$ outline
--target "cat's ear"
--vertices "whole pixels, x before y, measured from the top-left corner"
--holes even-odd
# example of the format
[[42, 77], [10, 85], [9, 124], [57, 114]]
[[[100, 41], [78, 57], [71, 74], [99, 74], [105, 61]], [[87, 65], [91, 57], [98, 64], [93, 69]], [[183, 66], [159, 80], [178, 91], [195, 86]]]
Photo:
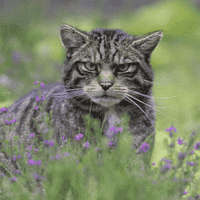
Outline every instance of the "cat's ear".
[[64, 47], [65, 47], [70, 53], [73, 48], [78, 48], [85, 44], [86, 42], [89, 38], [88, 34], [85, 32], [72, 27], [68, 25], [62, 25], [60, 28], [60, 36]]
[[161, 31], [156, 31], [156, 32], [143, 36], [139, 37], [139, 39], [137, 39], [133, 42], [131, 46], [137, 49], [145, 55], [148, 59], [148, 61], [152, 52], [155, 48], [163, 36], [163, 32]]

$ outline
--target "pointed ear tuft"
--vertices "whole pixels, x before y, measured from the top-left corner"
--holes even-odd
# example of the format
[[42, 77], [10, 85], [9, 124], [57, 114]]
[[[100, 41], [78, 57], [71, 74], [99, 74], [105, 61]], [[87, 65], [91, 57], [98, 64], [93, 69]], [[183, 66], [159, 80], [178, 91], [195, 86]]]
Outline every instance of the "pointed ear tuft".
[[140, 37], [140, 39], [135, 40], [132, 45], [132, 46], [140, 51], [144, 54], [148, 56], [150, 56], [150, 55], [157, 45], [162, 37], [163, 37], [163, 32], [161, 31], [157, 31], [155, 32], [145, 36]]
[[67, 50], [69, 52], [75, 48], [79, 47], [85, 44], [86, 42], [89, 38], [88, 34], [85, 32], [72, 27], [68, 25], [62, 25], [60, 28], [60, 35], [62, 42], [64, 46]]

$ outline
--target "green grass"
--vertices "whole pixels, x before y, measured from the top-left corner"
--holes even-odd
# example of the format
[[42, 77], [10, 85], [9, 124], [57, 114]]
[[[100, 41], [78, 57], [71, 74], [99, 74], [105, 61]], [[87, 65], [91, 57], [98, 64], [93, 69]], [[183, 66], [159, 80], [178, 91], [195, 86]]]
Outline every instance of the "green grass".
[[[184, 138], [184, 141], [189, 141], [193, 129], [197, 134], [200, 118], [199, 91], [200, 81], [199, 77], [200, 73], [199, 64], [200, 15], [197, 9], [193, 7], [186, 1], [163, 1], [149, 7], [144, 7], [136, 12], [127, 16], [125, 11], [117, 19], [104, 21], [102, 15], [91, 12], [85, 17], [66, 13], [63, 9], [59, 12], [54, 20], [46, 18], [46, 12], [45, 5], [40, 11], [35, 3], [24, 5], [19, 4], [10, 12], [5, 11], [0, 14], [2, 20], [0, 31], [0, 75], [5, 74], [15, 82], [18, 87], [14, 89], [0, 84], [0, 108], [9, 105], [33, 89], [32, 84], [36, 79], [47, 84], [60, 81], [61, 66], [65, 59], [65, 52], [58, 35], [58, 29], [61, 24], [67, 23], [80, 29], [87, 31], [97, 28], [117, 28], [129, 33], [138, 35], [158, 30], [163, 30], [164, 36], [153, 53], [151, 63], [155, 73], [154, 95], [156, 103], [156, 109], [163, 113], [157, 112], [156, 127], [156, 141], [150, 163], [156, 162], [156, 165], [151, 165], [151, 170], [142, 178], [141, 163], [136, 163], [137, 157], [134, 152], [123, 154], [123, 162], [118, 160], [115, 156], [128, 151], [125, 147], [121, 149], [108, 150], [108, 146], [102, 137], [99, 148], [104, 149], [99, 153], [93, 149], [96, 147], [89, 148], [82, 156], [81, 152], [83, 147], [75, 148], [69, 145], [63, 148], [62, 152], [69, 152], [70, 156], [50, 162], [45, 154], [38, 157], [46, 171], [40, 174], [47, 177], [42, 182], [48, 198], [61, 194], [69, 199], [117, 199], [122, 194], [127, 195], [126, 199], [133, 199], [131, 195], [139, 199], [146, 199], [145, 195], [161, 198], [162, 194], [165, 198], [176, 189], [171, 181], [158, 182], [156, 187], [149, 182], [150, 177], [162, 176], [159, 172], [159, 163], [166, 164], [159, 160], [164, 157], [172, 160], [174, 164], [179, 165], [177, 157], [179, 151], [186, 151], [186, 146], [176, 144], [178, 138]], [[36, 170], [40, 171], [40, 167], [31, 165], [30, 172], [27, 163], [27, 158], [23, 158], [26, 173], [18, 176], [18, 180], [8, 185], [8, 180], [0, 177], [3, 198], [12, 199], [13, 195], [19, 199], [31, 198], [31, 193], [25, 182], [29, 181], [32, 187], [36, 184], [32, 174]], [[196, 193], [200, 193], [199, 188], [193, 192], [192, 184], [198, 185], [197, 180], [193, 180], [186, 189], [192, 192], [181, 198], [194, 197]], [[185, 161], [177, 172], [183, 178], [182, 170], [195, 171], [192, 166], [187, 166]], [[177, 129], [174, 139], [170, 138], [168, 132], [164, 130], [172, 125]], [[198, 160], [198, 149], [189, 158], [190, 162]], [[173, 141], [176, 145], [172, 149], [167, 146]], [[173, 194], [169, 199], [179, 198], [179, 194]], [[195, 136], [195, 142], [200, 141], [200, 135]], [[167, 175], [175, 177], [172, 169]], [[61, 189], [65, 180], [68, 187]], [[194, 176], [199, 179], [199, 173]], [[98, 162], [105, 163], [99, 166]], [[79, 159], [79, 164], [74, 163]], [[181, 186], [175, 182], [177, 187]], [[127, 191], [134, 191], [133, 194]], [[126, 168], [130, 170], [125, 172]]]

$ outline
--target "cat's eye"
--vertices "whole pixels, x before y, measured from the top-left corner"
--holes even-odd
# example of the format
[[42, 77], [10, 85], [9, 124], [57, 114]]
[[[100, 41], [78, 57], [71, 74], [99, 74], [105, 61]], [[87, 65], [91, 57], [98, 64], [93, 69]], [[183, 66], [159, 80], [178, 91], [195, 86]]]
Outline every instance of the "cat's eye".
[[137, 71], [137, 64], [135, 63], [124, 63], [126, 64], [119, 65], [116, 69], [118, 73], [129, 73], [130, 72], [131, 73], [135, 71], [136, 69]]
[[130, 66], [130, 65], [126, 63], [127, 64], [119, 65], [118, 68], [119, 73], [120, 72], [124, 72], [128, 70]]
[[85, 65], [84, 66], [87, 70], [91, 71], [95, 71], [96, 70], [96, 66], [94, 64], [87, 62], [83, 64]]

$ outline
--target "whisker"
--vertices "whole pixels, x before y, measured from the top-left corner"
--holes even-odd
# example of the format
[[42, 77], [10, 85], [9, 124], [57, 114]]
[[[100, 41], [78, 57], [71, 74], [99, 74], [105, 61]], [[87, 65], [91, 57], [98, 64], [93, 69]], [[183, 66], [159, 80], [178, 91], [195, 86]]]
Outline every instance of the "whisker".
[[144, 113], [147, 118], [151, 123], [152, 124], [154, 124], [154, 122], [150, 120], [150, 119], [142, 108], [130, 98], [126, 96], [124, 97], [128, 99], [126, 100], [129, 100], [130, 104], [132, 102]]
[[147, 104], [134, 97], [129, 94], [125, 94], [136, 100], [137, 101], [138, 101], [149, 107], [150, 107], [158, 112], [160, 112], [161, 113], [167, 117], [169, 117], [169, 118], [174, 120], [177, 121], [177, 120], [166, 115], [162, 112], [158, 110]]
[[[129, 91], [137, 94], [148, 98], [155, 99], [166, 99], [178, 97], [178, 95], [170, 97], [151, 97], [153, 96], [143, 94], [136, 91], [135, 91], [128, 89]], [[132, 87], [131, 86], [131, 88], [132, 88]]]

